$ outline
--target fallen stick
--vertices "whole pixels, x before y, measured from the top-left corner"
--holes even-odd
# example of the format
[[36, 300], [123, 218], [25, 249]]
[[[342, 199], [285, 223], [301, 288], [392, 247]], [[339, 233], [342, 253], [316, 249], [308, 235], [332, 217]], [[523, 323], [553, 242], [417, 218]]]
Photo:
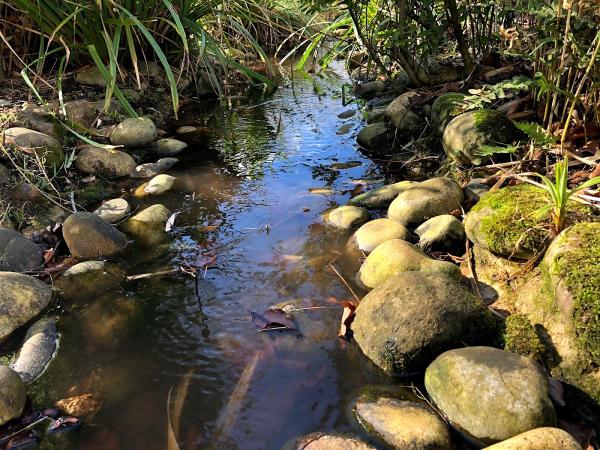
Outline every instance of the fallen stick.
[[182, 273], [181, 269], [173, 269], [169, 270], [155, 272], [128, 276], [127, 276], [125, 281], [134, 281], [144, 279], [156, 278], [161, 277], [173, 275], [180, 273]]

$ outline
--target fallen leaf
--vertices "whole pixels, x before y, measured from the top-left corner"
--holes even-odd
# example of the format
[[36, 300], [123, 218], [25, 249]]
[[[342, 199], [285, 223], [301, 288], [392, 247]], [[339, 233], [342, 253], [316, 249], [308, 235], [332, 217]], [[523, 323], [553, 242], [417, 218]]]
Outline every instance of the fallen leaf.
[[211, 253], [199, 253], [198, 257], [196, 258], [195, 265], [197, 267], [207, 267], [211, 266], [215, 263], [216, 259], [215, 255]]
[[165, 230], [167, 232], [171, 231], [175, 224], [175, 221], [180, 212], [175, 212], [169, 217], [166, 223]]
[[297, 330], [297, 328], [293, 318], [287, 313], [281, 309], [277, 308], [270, 308], [262, 314], [251, 312], [252, 320], [259, 330], [260, 331], [264, 331], [270, 329], [280, 329]]
[[207, 225], [209, 226], [204, 226], [199, 228], [199, 231], [202, 232], [211, 232], [215, 231], [220, 227], [217, 225]]
[[301, 261], [304, 257], [301, 255], [282, 255], [282, 258], [284, 261], [295, 262]]
[[324, 187], [322, 188], [311, 188], [309, 189], [309, 193], [316, 195], [331, 195], [335, 193], [331, 187]]
[[55, 249], [53, 248], [51, 248], [51, 249], [43, 251], [43, 259], [45, 264], [48, 264], [54, 257], [55, 253]]
[[84, 417], [89, 420], [91, 418], [99, 411], [103, 402], [91, 393], [85, 393], [80, 395], [59, 400], [54, 404], [60, 409], [70, 415]]
[[356, 305], [350, 302], [345, 302], [342, 316], [341, 320], [340, 331], [339, 336], [343, 339], [349, 340], [352, 338], [352, 334], [351, 325], [355, 317]]

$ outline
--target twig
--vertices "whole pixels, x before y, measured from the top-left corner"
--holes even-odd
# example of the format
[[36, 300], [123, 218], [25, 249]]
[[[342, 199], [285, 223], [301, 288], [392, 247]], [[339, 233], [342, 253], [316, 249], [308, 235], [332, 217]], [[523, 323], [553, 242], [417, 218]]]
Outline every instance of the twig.
[[357, 295], [341, 274], [339, 272], [331, 262], [329, 265], [332, 269], [338, 276], [349, 290], [355, 298], [360, 304], [360, 300], [361, 301]]
[[126, 281], [134, 281], [144, 279], [156, 278], [161, 277], [172, 275], [179, 273], [182, 273], [181, 269], [171, 269], [169, 270], [161, 271], [128, 276], [126, 277]]

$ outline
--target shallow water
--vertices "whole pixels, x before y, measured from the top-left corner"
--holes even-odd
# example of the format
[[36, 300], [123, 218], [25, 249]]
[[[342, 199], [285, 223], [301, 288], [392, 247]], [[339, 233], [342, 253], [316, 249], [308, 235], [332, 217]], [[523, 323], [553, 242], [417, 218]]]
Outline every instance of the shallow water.
[[[212, 264], [207, 270], [200, 269], [198, 278], [183, 276], [127, 282], [120, 288], [97, 297], [76, 301], [62, 300], [59, 308], [61, 340], [58, 356], [31, 392], [35, 406], [46, 407], [61, 398], [91, 392], [103, 403], [97, 414], [76, 432], [44, 441], [41, 448], [120, 449], [165, 449], [167, 444], [167, 399], [189, 378], [189, 387], [181, 415], [179, 442], [182, 449], [279, 449], [290, 438], [317, 430], [351, 430], [346, 410], [354, 391], [365, 384], [391, 382], [370, 365], [355, 346], [336, 337], [343, 308], [328, 298], [347, 299], [352, 295], [328, 264], [342, 254], [349, 235], [324, 226], [321, 215], [333, 206], [346, 203], [357, 179], [377, 179], [376, 188], [385, 180], [380, 168], [358, 152], [354, 138], [362, 120], [360, 113], [343, 120], [336, 116], [357, 106], [342, 106], [341, 87], [346, 80], [334, 74], [328, 78], [297, 79], [268, 96], [235, 98], [230, 105], [189, 112], [181, 122], [199, 124], [206, 128], [170, 174], [183, 181], [178, 192], [131, 202], [140, 208], [160, 201], [173, 212], [180, 211], [174, 230], [147, 245], [136, 244], [120, 264], [130, 275], [186, 266], [195, 267]], [[279, 303], [326, 307], [296, 313], [301, 333], [257, 331], [250, 315]], [[310, 194], [309, 188], [331, 187], [330, 195]], [[333, 264], [348, 275], [353, 271], [338, 259]]]

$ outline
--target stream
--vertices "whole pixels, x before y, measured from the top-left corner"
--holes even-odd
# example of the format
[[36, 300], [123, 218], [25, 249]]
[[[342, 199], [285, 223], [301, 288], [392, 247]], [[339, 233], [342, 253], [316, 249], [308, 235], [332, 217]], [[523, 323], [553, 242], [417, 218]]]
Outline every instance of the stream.
[[[184, 185], [178, 191], [147, 199], [131, 199], [135, 209], [162, 202], [171, 212], [181, 212], [167, 238], [148, 245], [136, 244], [119, 264], [131, 275], [183, 267], [200, 267], [197, 278], [181, 276], [125, 282], [119, 289], [80, 302], [62, 302], [58, 311], [61, 338], [58, 356], [30, 391], [35, 405], [47, 406], [62, 398], [92, 393], [101, 408], [79, 431], [44, 440], [40, 448], [123, 449], [162, 449], [166, 448], [168, 397], [172, 400], [187, 386], [178, 433], [181, 449], [278, 449], [295, 436], [317, 431], [353, 429], [347, 409], [355, 391], [368, 384], [388, 384], [392, 381], [374, 369], [356, 346], [337, 337], [343, 308], [337, 300], [351, 299], [351, 293], [328, 264], [342, 253], [350, 235], [325, 226], [321, 214], [349, 199], [358, 179], [373, 180], [368, 189], [385, 184], [380, 168], [358, 152], [354, 138], [363, 121], [356, 105], [342, 106], [342, 84], [349, 81], [339, 71], [324, 78], [298, 78], [268, 96], [235, 97], [229, 105], [187, 112], [181, 122], [202, 124], [206, 136], [190, 146], [171, 173]], [[296, 313], [300, 333], [281, 331], [258, 332], [250, 313], [262, 313], [275, 303], [307, 309]], [[333, 191], [325, 196], [309, 192], [313, 188], [327, 188]], [[339, 113], [356, 110], [351, 118], [338, 118]]]

